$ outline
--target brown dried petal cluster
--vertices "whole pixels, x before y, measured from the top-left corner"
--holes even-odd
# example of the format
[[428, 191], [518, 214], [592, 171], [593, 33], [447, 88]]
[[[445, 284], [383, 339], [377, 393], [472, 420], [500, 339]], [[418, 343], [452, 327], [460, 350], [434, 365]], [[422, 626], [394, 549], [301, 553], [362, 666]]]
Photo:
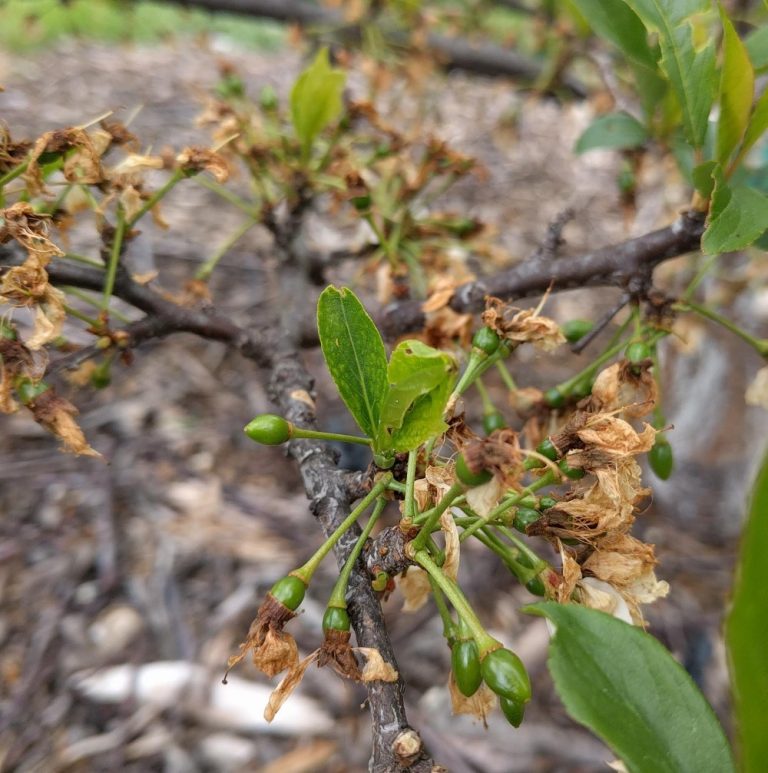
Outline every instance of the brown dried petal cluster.
[[73, 418], [78, 414], [77, 408], [66, 399], [57, 395], [53, 388], [49, 388], [28, 405], [36, 421], [62, 441], [62, 449], [73, 454], [100, 457], [99, 453], [88, 444], [81, 429]]
[[35, 259], [37, 265], [44, 266], [48, 264], [53, 257], [60, 256], [64, 254], [48, 237], [49, 224], [51, 219], [50, 215], [38, 214], [28, 202], [18, 202], [0, 212], [3, 223], [0, 227], [0, 245], [13, 239], [26, 249], [30, 256]]
[[44, 192], [44, 183], [40, 163], [45, 154], [67, 154], [63, 168], [63, 174], [69, 182], [83, 184], [97, 184], [105, 180], [100, 158], [100, 152], [87, 132], [80, 127], [71, 127], [44, 133], [34, 144], [29, 157], [29, 164], [24, 177], [30, 194], [38, 194]]
[[656, 380], [651, 372], [652, 361], [649, 360], [639, 365], [634, 365], [626, 361], [619, 362], [603, 370], [596, 379], [592, 389], [589, 410], [608, 412], [620, 410], [626, 418], [636, 418], [646, 415], [652, 411], [658, 399], [658, 388]]
[[3, 174], [17, 167], [24, 159], [32, 146], [32, 143], [28, 141], [13, 141], [10, 134], [6, 126], [0, 125], [0, 174]]
[[187, 174], [196, 174], [207, 170], [219, 183], [225, 182], [229, 176], [229, 165], [223, 156], [212, 150], [196, 146], [186, 148], [178, 155], [176, 160], [183, 172]]
[[268, 676], [272, 677], [285, 670], [295, 668], [298, 663], [298, 649], [294, 639], [282, 630], [285, 624], [296, 614], [271, 595], [267, 594], [266, 598], [259, 609], [257, 616], [251, 624], [245, 641], [240, 644], [240, 652], [228, 659], [228, 671], [240, 662], [250, 650], [254, 651], [252, 657], [255, 665]]
[[539, 309], [529, 309], [521, 310], [506, 304], [498, 298], [489, 297], [486, 302], [486, 309], [482, 316], [484, 324], [497, 332], [500, 337], [517, 343], [528, 342], [545, 351], [550, 351], [566, 341], [557, 323], [552, 319], [539, 315]]

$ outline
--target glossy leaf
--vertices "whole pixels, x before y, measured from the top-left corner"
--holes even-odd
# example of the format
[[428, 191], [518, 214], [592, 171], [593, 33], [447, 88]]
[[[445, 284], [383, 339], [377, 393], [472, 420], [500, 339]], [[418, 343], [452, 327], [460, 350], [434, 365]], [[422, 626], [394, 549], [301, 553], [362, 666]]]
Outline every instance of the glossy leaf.
[[648, 29], [658, 33], [661, 52], [660, 67], [669, 79], [682, 108], [683, 124], [689, 141], [697, 148], [702, 147], [706, 136], [709, 113], [714, 99], [717, 86], [714, 43], [706, 31], [696, 35], [694, 15], [706, 13], [711, 8], [710, 0], [624, 0], [636, 13]]
[[631, 773], [732, 773], [734, 768], [727, 740], [712, 710], [688, 674], [656, 639], [642, 630], [604, 613], [578, 606], [544, 602], [527, 607], [525, 611], [548, 617], [557, 627], [550, 644], [548, 665], [557, 690], [569, 714], [597, 734], [622, 760]]
[[385, 349], [378, 330], [360, 302], [350, 289], [330, 286], [319, 296], [317, 314], [318, 329], [322, 351], [329, 371], [343, 400], [363, 432], [370, 437], [375, 437], [379, 427], [382, 403], [387, 390], [387, 365]]
[[753, 146], [768, 129], [768, 89], [766, 89], [756, 103], [749, 122], [742, 144], [741, 153], [744, 154]]
[[429, 438], [444, 431], [446, 427], [442, 417], [445, 406], [454, 382], [457, 369], [455, 360], [449, 355], [426, 345], [417, 340], [407, 340], [400, 343], [392, 354], [387, 371], [388, 386], [381, 413], [381, 430], [377, 444], [380, 449], [392, 448], [396, 451], [412, 450]]
[[615, 45], [631, 60], [652, 70], [656, 69], [656, 63], [659, 57], [658, 48], [654, 49], [649, 45], [646, 28], [635, 12], [621, 0], [571, 0], [597, 34]]
[[643, 144], [648, 138], [648, 133], [644, 126], [627, 113], [619, 112], [601, 116], [594, 121], [582, 134], [577, 141], [574, 149], [576, 153], [580, 154], [592, 149], [603, 148], [620, 149], [633, 148]]
[[296, 134], [300, 141], [304, 158], [308, 158], [312, 144], [317, 135], [342, 113], [342, 94], [347, 77], [343, 71], [330, 66], [327, 46], [323, 47], [318, 53], [312, 64], [300, 74], [294, 85], [290, 96], [291, 116]]
[[716, 168], [713, 175], [715, 183], [707, 228], [702, 238], [702, 250], [708, 254], [736, 251], [750, 245], [768, 229], [768, 198], [754, 189], [744, 186], [729, 186], [725, 181], [719, 168]]
[[768, 455], [766, 455], [753, 487], [745, 526], [742, 534], [741, 551], [734, 584], [732, 606], [726, 622], [726, 642], [728, 651], [741, 764], [745, 773], [762, 773], [768, 758], [768, 735], [765, 731], [766, 713], [766, 697], [768, 693], [768, 660], [765, 656], [765, 644], [768, 640], [768, 617], [766, 613], [764, 589], [768, 586], [768, 517]]
[[723, 44], [723, 61], [720, 86], [720, 112], [717, 129], [716, 158], [720, 163], [725, 164], [743, 137], [749, 121], [754, 94], [754, 71], [746, 48], [739, 37], [726, 13], [721, 6], [720, 10], [724, 33]]

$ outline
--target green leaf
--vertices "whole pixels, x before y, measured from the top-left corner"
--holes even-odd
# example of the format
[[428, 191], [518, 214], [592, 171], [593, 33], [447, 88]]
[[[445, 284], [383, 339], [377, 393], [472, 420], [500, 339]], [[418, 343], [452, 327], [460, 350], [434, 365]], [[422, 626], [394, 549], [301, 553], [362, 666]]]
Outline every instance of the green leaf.
[[548, 665], [558, 692], [569, 714], [597, 734], [623, 761], [630, 773], [732, 773], [734, 768], [727, 740], [712, 710], [688, 674], [656, 639], [642, 630], [604, 613], [578, 606], [544, 602], [524, 608], [528, 612], [548, 617], [557, 628], [550, 644]]
[[715, 181], [713, 175], [714, 171], [717, 166], [716, 161], [709, 161], [696, 166], [692, 171], [692, 181], [696, 189], [704, 199], [709, 199], [714, 188]]
[[648, 43], [646, 28], [636, 13], [621, 0], [572, 0], [594, 31], [601, 37], [617, 46], [629, 59], [652, 70], [656, 69], [659, 56], [658, 48], [651, 48]]
[[745, 43], [754, 69], [759, 72], [768, 69], [768, 25], [764, 25], [756, 29], [747, 36]]
[[385, 349], [378, 330], [360, 302], [350, 289], [328, 286], [318, 299], [317, 318], [318, 329], [322, 351], [329, 371], [343, 400], [360, 427], [367, 436], [375, 438], [379, 427], [382, 403], [387, 390], [387, 365]]
[[717, 85], [714, 44], [707, 30], [701, 30], [695, 25], [699, 21], [691, 17], [710, 11], [710, 0], [624, 0], [635, 11], [648, 29], [658, 33], [661, 52], [660, 67], [669, 79], [682, 107], [684, 125], [688, 139], [696, 148], [703, 147], [707, 130], [708, 117], [715, 95]]
[[768, 229], [768, 198], [760, 192], [745, 186], [728, 186], [718, 166], [714, 171], [713, 176], [715, 183], [707, 228], [702, 238], [702, 250], [708, 254], [714, 254], [739, 250], [751, 244]]
[[600, 116], [581, 134], [574, 147], [575, 153], [580, 154], [592, 149], [601, 148], [621, 149], [638, 147], [648, 139], [648, 133], [644, 126], [631, 116], [623, 112], [619, 112]]
[[381, 413], [381, 428], [377, 443], [379, 449], [393, 449], [400, 452], [412, 450], [429, 438], [444, 431], [446, 427], [442, 417], [447, 400], [454, 383], [457, 367], [454, 358], [417, 340], [407, 340], [400, 343], [392, 354], [387, 373], [389, 387], [385, 396]]
[[754, 72], [746, 49], [721, 5], [720, 10], [724, 33], [723, 44], [723, 61], [720, 86], [720, 113], [717, 132], [716, 157], [720, 163], [726, 164], [732, 153], [743, 137], [749, 121], [754, 94]]
[[740, 152], [743, 156], [758, 141], [768, 128], [768, 89], [766, 89], [757, 101], [754, 107], [744, 138]]
[[746, 522], [742, 533], [740, 558], [736, 571], [731, 609], [726, 622], [726, 641], [728, 652], [742, 768], [745, 773], [762, 773], [768, 758], [768, 735], [765, 731], [766, 701], [768, 694], [768, 660], [765, 656], [765, 644], [768, 640], [768, 617], [763, 590], [768, 586], [768, 517], [768, 455], [765, 455], [753, 487]]
[[301, 143], [304, 160], [309, 158], [312, 145], [317, 135], [342, 113], [342, 95], [347, 75], [341, 70], [330, 67], [327, 47], [323, 47], [318, 53], [313, 63], [300, 74], [291, 91], [290, 100], [292, 121], [297, 135]]

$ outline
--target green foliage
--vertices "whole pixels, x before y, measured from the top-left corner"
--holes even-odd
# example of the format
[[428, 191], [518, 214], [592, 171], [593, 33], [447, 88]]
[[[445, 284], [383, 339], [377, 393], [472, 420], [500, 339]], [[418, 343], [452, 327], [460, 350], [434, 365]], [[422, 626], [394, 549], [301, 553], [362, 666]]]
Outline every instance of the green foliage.
[[385, 349], [379, 331], [353, 292], [346, 288], [338, 289], [330, 285], [319, 297], [317, 313], [318, 329], [322, 351], [329, 371], [343, 400], [363, 432], [370, 437], [376, 437], [380, 421], [382, 403], [387, 390], [387, 365]]
[[604, 613], [578, 606], [544, 602], [527, 607], [526, 611], [549, 618], [557, 628], [550, 644], [548, 665], [558, 692], [569, 714], [601, 737], [624, 762], [630, 773], [728, 773], [734, 769], [726, 738], [713, 712], [687, 673], [658, 641], [642, 630]]
[[748, 125], [754, 94], [754, 72], [746, 49], [725, 12], [721, 7], [721, 17], [724, 31], [723, 48], [723, 61], [720, 86], [720, 114], [717, 131], [716, 160], [725, 165], [741, 140]]
[[765, 769], [765, 762], [768, 757], [768, 735], [765, 731], [766, 701], [768, 694], [768, 661], [765, 656], [765, 644], [768, 640], [768, 617], [766, 613], [764, 590], [768, 584], [768, 565], [765, 560], [768, 550], [768, 455], [766, 455], [753, 487], [744, 530], [742, 536], [741, 552], [735, 579], [732, 606], [726, 624], [726, 641], [728, 649], [741, 764], [744, 773], [758, 773]]
[[379, 449], [392, 449], [399, 452], [413, 450], [428, 439], [445, 431], [447, 427], [443, 419], [444, 409], [454, 383], [457, 369], [455, 360], [449, 355], [426, 345], [417, 340], [408, 340], [400, 343], [392, 354], [388, 368], [389, 388], [383, 403], [379, 439]]
[[731, 186], [726, 182], [720, 169], [716, 166], [713, 175], [715, 181], [708, 226], [702, 238], [702, 248], [705, 253], [714, 254], [738, 250], [750, 245], [768, 229], [768, 197], [753, 189], [742, 185]]
[[625, 0], [649, 29], [658, 35], [661, 52], [660, 67], [669, 80], [682, 108], [683, 122], [688, 140], [698, 149], [704, 145], [707, 129], [709, 113], [714, 100], [716, 88], [715, 46], [707, 30], [697, 28], [700, 23], [695, 17], [708, 11], [710, 7], [710, 0]]
[[303, 158], [308, 161], [312, 145], [317, 135], [340, 115], [343, 109], [342, 95], [346, 80], [346, 72], [331, 67], [327, 47], [323, 47], [317, 54], [312, 64], [301, 73], [295, 83], [290, 95], [291, 115], [296, 134], [301, 143]]
[[762, 72], [768, 68], [768, 26], [762, 26], [750, 33], [744, 41], [751, 61], [754, 68], [757, 72]]
[[576, 153], [580, 154], [592, 149], [602, 148], [625, 149], [637, 147], [643, 144], [648, 138], [648, 130], [634, 118], [626, 113], [618, 112], [598, 117], [582, 134], [577, 141], [574, 149]]

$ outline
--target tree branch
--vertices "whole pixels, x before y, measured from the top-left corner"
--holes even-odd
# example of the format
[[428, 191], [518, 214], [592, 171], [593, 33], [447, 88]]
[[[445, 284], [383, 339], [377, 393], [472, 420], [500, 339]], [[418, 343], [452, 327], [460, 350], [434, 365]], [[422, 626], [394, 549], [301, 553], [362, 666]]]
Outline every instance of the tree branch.
[[[545, 63], [494, 44], [477, 45], [462, 39], [431, 33], [427, 37], [426, 44], [446, 69], [459, 69], [482, 75], [510, 77], [534, 83], [545, 69]], [[327, 26], [341, 30], [344, 41], [353, 41], [360, 38], [360, 30], [356, 26], [347, 24], [340, 13], [299, 0], [163, 0], [177, 5], [200, 8], [214, 12], [223, 12], [271, 19], [303, 26]], [[561, 83], [573, 96], [584, 98], [587, 94], [585, 87], [575, 78], [564, 76]], [[387, 30], [387, 37], [392, 44], [406, 47], [409, 43], [409, 34], [399, 31]]]
[[[493, 296], [512, 301], [544, 292], [548, 289], [563, 290], [591, 286], [617, 286], [633, 294], [644, 286], [656, 265], [666, 260], [698, 249], [704, 228], [704, 217], [701, 213], [687, 212], [671, 225], [645, 235], [583, 255], [544, 261], [535, 255], [507, 270], [459, 286], [449, 302], [449, 306], [458, 313], [476, 312], [482, 309], [487, 296]], [[388, 338], [394, 338], [422, 327], [426, 320], [419, 301], [404, 301], [390, 304], [384, 311], [380, 326]]]

